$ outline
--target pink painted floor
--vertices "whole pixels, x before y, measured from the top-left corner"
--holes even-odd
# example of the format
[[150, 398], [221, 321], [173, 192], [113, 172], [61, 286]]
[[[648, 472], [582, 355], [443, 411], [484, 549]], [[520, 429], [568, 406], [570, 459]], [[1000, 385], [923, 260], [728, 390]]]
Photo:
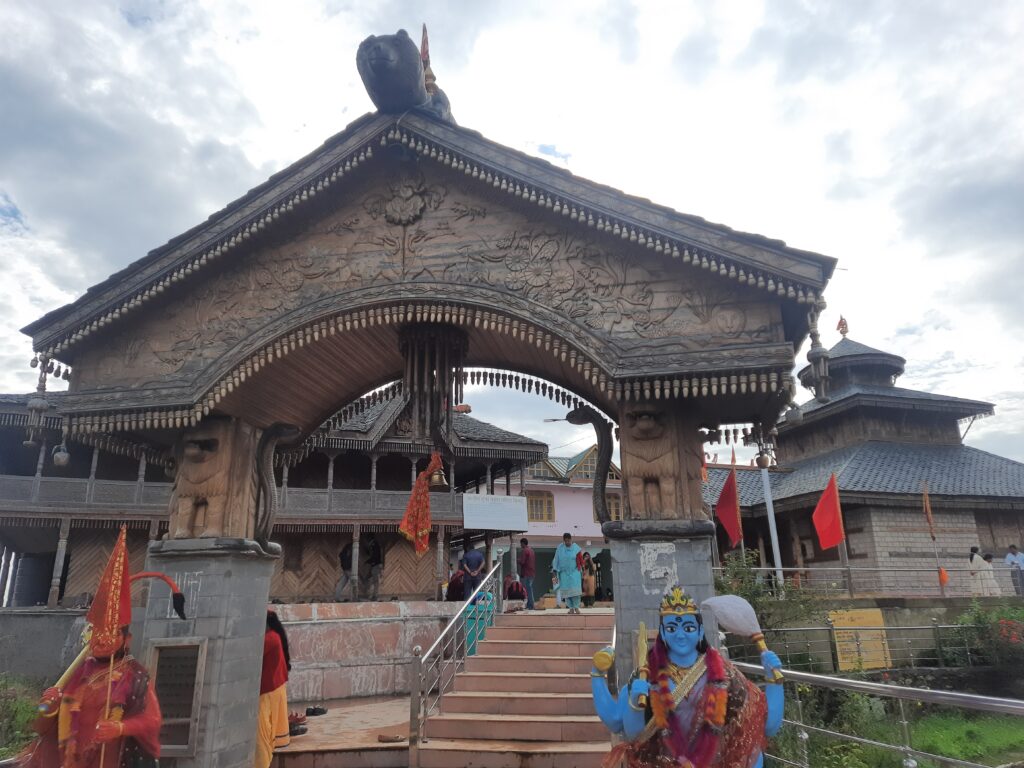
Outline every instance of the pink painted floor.
[[[308, 734], [293, 738], [288, 747], [275, 751], [284, 754], [331, 751], [355, 751], [371, 749], [404, 750], [408, 748], [409, 715], [409, 696], [396, 697], [375, 697], [330, 701], [321, 704], [328, 709], [327, 715], [307, 718]], [[382, 735], [388, 736], [401, 735], [403, 740], [396, 743], [381, 743], [377, 738]], [[289, 702], [289, 710], [305, 712], [306, 704]]]

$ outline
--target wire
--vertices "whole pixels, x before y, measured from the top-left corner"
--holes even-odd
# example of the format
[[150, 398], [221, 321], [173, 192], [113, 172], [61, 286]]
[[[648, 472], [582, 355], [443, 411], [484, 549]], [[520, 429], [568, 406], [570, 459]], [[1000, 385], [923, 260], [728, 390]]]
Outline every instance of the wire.
[[585, 435], [581, 437], [569, 442], [551, 449], [549, 450], [559, 450], [560, 448], [569, 446], [584, 440], [591, 439], [595, 439], [588, 435]]

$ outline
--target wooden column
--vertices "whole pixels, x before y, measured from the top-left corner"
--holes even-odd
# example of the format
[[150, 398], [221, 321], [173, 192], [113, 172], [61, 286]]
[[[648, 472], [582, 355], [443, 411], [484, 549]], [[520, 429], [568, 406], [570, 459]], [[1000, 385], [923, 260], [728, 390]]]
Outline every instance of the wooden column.
[[414, 487], [417, 475], [417, 457], [409, 457], [411, 464], [411, 479], [410, 490]]
[[486, 492], [489, 496], [494, 494], [494, 479], [492, 471], [492, 463], [488, 462], [486, 466]]
[[[444, 525], [438, 525], [436, 539], [436, 576], [438, 588], [440, 584], [447, 580], [447, 566], [445, 554], [445, 534], [446, 530]], [[440, 592], [436, 590], [436, 595], [439, 596]]]
[[6, 593], [13, 552], [12, 548], [6, 547], [3, 550], [2, 558], [0, 558], [0, 608], [6, 607]]
[[65, 557], [67, 549], [67, 544], [70, 528], [70, 518], [62, 518], [59, 533], [59, 537], [51, 581], [50, 589], [48, 597], [47, 606], [51, 608], [57, 607], [59, 597], [60, 585], [64, 572]]
[[511, 469], [509, 466], [505, 471], [505, 496], [511, 496]]
[[286, 509], [288, 505], [288, 481], [289, 467], [287, 463], [282, 464], [281, 508]]
[[518, 565], [517, 561], [518, 547], [518, 543], [514, 534], [510, 533], [509, 535], [510, 549], [510, 573], [514, 576], [518, 576]]
[[333, 507], [333, 488], [335, 461], [337, 457], [336, 453], [331, 452], [331, 453], [326, 454], [328, 458], [327, 477], [327, 504], [328, 512], [332, 511]]
[[354, 523], [352, 534], [352, 549], [351, 553], [352, 559], [352, 567], [351, 571], [352, 581], [352, 596], [353, 602], [359, 602], [359, 583], [360, 543], [361, 531], [359, 523]]
[[492, 534], [488, 532], [485, 535], [485, 564], [484, 573], [489, 572], [492, 566]]
[[9, 587], [11, 595], [8, 605], [11, 606], [15, 605], [14, 595], [22, 557], [21, 554], [16, 552], [13, 557], [10, 569]]
[[147, 462], [144, 454], [139, 457], [137, 476], [137, 485], [135, 493], [135, 501], [137, 504], [142, 502]]
[[44, 438], [40, 443], [35, 474], [33, 481], [31, 499], [34, 501], [38, 500], [39, 492], [42, 476], [42, 472], [45, 461], [47, 445]]
[[520, 466], [520, 473], [519, 480], [520, 490], [519, 495], [523, 497], [526, 493], [526, 482], [527, 466], [524, 461]]
[[86, 502], [91, 504], [93, 502], [96, 476], [99, 456], [100, 451], [98, 447], [94, 446], [92, 454], [89, 477], [87, 483]]

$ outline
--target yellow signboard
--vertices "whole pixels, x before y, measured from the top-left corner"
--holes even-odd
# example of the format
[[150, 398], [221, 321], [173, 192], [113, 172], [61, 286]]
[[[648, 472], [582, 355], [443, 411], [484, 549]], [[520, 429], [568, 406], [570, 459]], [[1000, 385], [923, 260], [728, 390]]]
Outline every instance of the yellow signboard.
[[884, 618], [881, 609], [852, 609], [829, 611], [829, 617], [835, 628], [835, 643], [839, 671], [851, 671], [877, 669], [887, 669], [892, 667], [884, 626]]

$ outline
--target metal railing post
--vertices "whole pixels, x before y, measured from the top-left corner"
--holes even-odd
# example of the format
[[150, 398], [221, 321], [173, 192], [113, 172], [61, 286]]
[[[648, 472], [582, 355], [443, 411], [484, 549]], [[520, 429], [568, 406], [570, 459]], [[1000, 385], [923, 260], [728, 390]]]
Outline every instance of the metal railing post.
[[422, 648], [418, 645], [413, 648], [413, 657], [410, 663], [410, 682], [411, 686], [410, 699], [409, 748], [409, 762], [410, 768], [419, 768], [419, 755], [418, 750], [421, 734], [421, 709], [424, 683], [422, 673]]
[[832, 671], [838, 673], [839, 671], [839, 660], [835, 625], [831, 618], [825, 618], [828, 630], [830, 654], [832, 662]]
[[941, 634], [941, 628], [937, 618], [933, 617], [931, 620], [932, 624], [937, 658], [937, 665], [940, 669], [945, 667], [944, 650]]
[[918, 764], [916, 760], [911, 756], [910, 751], [913, 749], [911, 739], [911, 735], [908, 721], [906, 715], [903, 699], [897, 699], [898, 705], [902, 735], [905, 749], [903, 761], [902, 762], [903, 768], [917, 768]]

